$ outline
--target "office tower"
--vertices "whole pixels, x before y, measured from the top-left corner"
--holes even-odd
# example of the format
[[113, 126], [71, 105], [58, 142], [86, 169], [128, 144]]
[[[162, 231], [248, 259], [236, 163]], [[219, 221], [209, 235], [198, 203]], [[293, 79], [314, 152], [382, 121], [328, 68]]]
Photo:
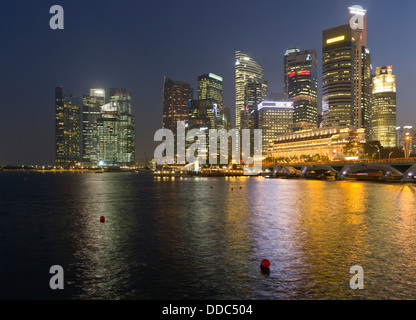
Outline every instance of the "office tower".
[[223, 105], [223, 78], [219, 76], [212, 73], [202, 75], [198, 76], [198, 100], [202, 100], [209, 99], [213, 100], [215, 103], [221, 106]]
[[318, 111], [317, 98], [318, 79], [317, 70], [317, 55], [315, 50], [300, 50], [296, 48], [286, 50], [284, 58], [284, 93], [289, 100], [293, 101], [294, 113], [294, 130], [311, 129], [317, 127], [317, 115]]
[[360, 128], [365, 128], [367, 138], [369, 138], [370, 130], [370, 102], [371, 70], [371, 62], [370, 51], [367, 47], [367, 11], [359, 6], [353, 6], [348, 8], [348, 21], [353, 34], [351, 39], [354, 46], [354, 89], [356, 93], [354, 96], [354, 105], [353, 122], [352, 124], [355, 129]]
[[81, 100], [73, 96], [72, 94], [64, 93], [62, 86], [55, 88], [55, 164], [57, 167], [68, 168], [75, 165], [80, 159], [80, 112]]
[[101, 116], [101, 106], [105, 104], [105, 90], [101, 88], [99, 89], [90, 89], [89, 95], [84, 95], [83, 100], [83, 115], [82, 138], [82, 160], [86, 166], [96, 165], [98, 160], [98, 134], [97, 130], [98, 126], [98, 120]]
[[189, 105], [188, 120], [188, 129], [199, 129], [203, 128], [208, 129], [215, 129], [217, 121], [217, 114], [216, 105], [213, 100], [209, 99], [191, 100]]
[[244, 53], [240, 51], [236, 51], [235, 56], [236, 61], [235, 62], [235, 103], [236, 127], [239, 131], [242, 127], [241, 118], [241, 113], [245, 111], [245, 101], [246, 95], [245, 91], [246, 87], [246, 83], [250, 82], [259, 83], [263, 84], [264, 88], [264, 95], [261, 100], [262, 101], [267, 100], [267, 83], [264, 79], [264, 72], [262, 67], [253, 59]]
[[371, 130], [371, 139], [380, 141], [380, 144], [384, 147], [396, 147], [396, 76], [392, 74], [392, 67], [390, 66], [376, 67], [376, 74], [373, 78], [372, 83], [372, 107]]
[[244, 101], [245, 109], [240, 112], [240, 121], [241, 129], [258, 129], [258, 116], [257, 109], [259, 104], [264, 101], [267, 94], [267, 85], [262, 81], [247, 80], [244, 87], [244, 92], [245, 96]]
[[188, 117], [188, 109], [189, 103], [191, 96], [191, 90], [189, 82], [177, 81], [173, 81], [166, 76], [164, 77], [163, 100], [162, 104], [163, 120], [163, 128], [170, 129], [176, 135], [177, 121], [187, 121]]
[[98, 145], [98, 166], [120, 166], [122, 167], [134, 165], [135, 159], [135, 119], [132, 114], [131, 101], [131, 95], [129, 91], [125, 89], [113, 88], [109, 88], [109, 103], [105, 104], [100, 107], [101, 115], [97, 121]]
[[259, 129], [262, 129], [262, 150], [263, 154], [267, 153], [268, 146], [270, 142], [277, 138], [281, 134], [291, 132], [293, 131], [293, 102], [289, 101], [262, 101], [258, 106], [258, 125]]
[[119, 139], [117, 159], [117, 164], [121, 166], [129, 166], [134, 165], [135, 161], [135, 118], [132, 113], [131, 94], [128, 90], [119, 88], [109, 88], [109, 102], [118, 105], [118, 131]]
[[[349, 10], [349, 24], [344, 25], [323, 31], [323, 81], [322, 104], [323, 118], [322, 127], [343, 126], [347, 126], [355, 129], [364, 128], [367, 136], [369, 135], [370, 103], [370, 86], [371, 80], [370, 71], [371, 67], [370, 60], [370, 52], [367, 47], [367, 36], [366, 11], [352, 7]], [[359, 23], [354, 22], [354, 17], [358, 17]]]

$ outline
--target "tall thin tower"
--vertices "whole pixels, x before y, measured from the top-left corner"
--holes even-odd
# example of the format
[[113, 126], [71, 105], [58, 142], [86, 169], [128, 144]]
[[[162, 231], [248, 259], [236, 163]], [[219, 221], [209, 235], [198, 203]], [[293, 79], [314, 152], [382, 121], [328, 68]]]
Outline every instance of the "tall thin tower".
[[265, 87], [264, 94], [261, 100], [267, 100], [267, 83], [264, 79], [264, 71], [262, 67], [253, 59], [246, 54], [240, 51], [236, 51], [235, 54], [235, 105], [236, 127], [239, 131], [242, 128], [241, 115], [246, 109], [245, 103], [246, 93], [246, 85], [248, 82], [264, 84], [262, 85]]

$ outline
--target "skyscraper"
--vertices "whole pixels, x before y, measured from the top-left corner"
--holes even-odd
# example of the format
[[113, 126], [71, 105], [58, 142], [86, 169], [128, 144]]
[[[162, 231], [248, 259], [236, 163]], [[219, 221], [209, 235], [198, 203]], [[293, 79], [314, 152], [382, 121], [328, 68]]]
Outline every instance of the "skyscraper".
[[295, 130], [317, 128], [317, 123], [318, 106], [317, 103], [317, 83], [318, 79], [317, 70], [317, 55], [315, 50], [300, 50], [296, 48], [286, 50], [284, 58], [284, 94], [292, 101], [293, 101], [294, 113], [293, 117]]
[[101, 116], [101, 106], [105, 104], [105, 90], [101, 88], [99, 89], [90, 89], [90, 94], [83, 97], [83, 116], [82, 139], [82, 160], [83, 162], [96, 165], [98, 160], [98, 135], [97, 131], [98, 127], [98, 120]]
[[370, 67], [370, 52], [367, 47], [367, 34], [366, 11], [352, 6], [349, 10], [349, 24], [344, 25], [323, 31], [323, 89], [322, 106], [323, 116], [322, 127], [343, 126], [347, 126], [355, 129], [364, 128], [368, 137], [369, 133], [370, 105], [370, 86], [371, 82]]
[[376, 67], [376, 74], [373, 78], [372, 83], [372, 107], [371, 130], [371, 139], [380, 141], [380, 144], [384, 147], [396, 147], [396, 76], [392, 74], [392, 67], [390, 66]]
[[188, 110], [189, 102], [191, 98], [191, 90], [189, 82], [179, 81], [173, 81], [166, 76], [164, 77], [163, 100], [162, 104], [163, 120], [163, 128], [170, 129], [176, 135], [177, 121], [186, 121], [188, 118]]
[[100, 107], [101, 117], [97, 120], [98, 146], [98, 166], [130, 166], [134, 165], [135, 159], [135, 119], [132, 114], [131, 99], [131, 95], [129, 91], [125, 89], [113, 88], [109, 88], [109, 103], [105, 104]]
[[293, 102], [289, 101], [262, 101], [258, 106], [258, 128], [262, 130], [262, 150], [263, 154], [266, 154], [270, 142], [274, 140], [281, 134], [291, 132], [293, 131]]
[[245, 96], [244, 101], [245, 108], [240, 113], [240, 123], [241, 129], [258, 129], [258, 106], [261, 102], [265, 100], [265, 96], [267, 93], [267, 85], [261, 81], [249, 80], [245, 82], [244, 91]]
[[212, 73], [202, 75], [198, 76], [198, 100], [202, 100], [209, 99], [213, 100], [215, 103], [221, 106], [223, 105], [223, 78], [217, 75]]
[[264, 96], [260, 100], [262, 101], [267, 99], [267, 83], [264, 79], [264, 71], [262, 67], [253, 59], [246, 54], [240, 51], [236, 51], [235, 56], [236, 61], [235, 62], [235, 103], [236, 127], [239, 131], [242, 127], [241, 118], [241, 113], [245, 114], [244, 113], [246, 108], [245, 104], [246, 94], [246, 84], [249, 82], [262, 84], [265, 89], [264, 92]]
[[81, 103], [80, 99], [75, 97], [71, 94], [64, 93], [62, 86], [55, 88], [55, 163], [57, 167], [68, 168], [75, 165], [80, 159], [80, 107]]

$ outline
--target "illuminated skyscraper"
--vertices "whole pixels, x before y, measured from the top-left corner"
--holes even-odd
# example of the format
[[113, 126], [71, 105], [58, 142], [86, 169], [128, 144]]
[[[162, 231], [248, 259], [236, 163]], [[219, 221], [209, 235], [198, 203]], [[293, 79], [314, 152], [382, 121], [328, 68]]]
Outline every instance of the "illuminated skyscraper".
[[390, 66], [376, 67], [376, 74], [373, 78], [372, 83], [372, 107], [371, 130], [371, 139], [380, 141], [380, 144], [384, 147], [396, 147], [396, 76], [392, 74], [392, 67]]
[[134, 165], [135, 159], [135, 119], [132, 114], [131, 99], [131, 95], [129, 91], [125, 89], [113, 88], [109, 88], [109, 103], [105, 104], [100, 107], [101, 117], [97, 120], [98, 142], [98, 166], [130, 166]]
[[223, 78], [219, 76], [212, 73], [202, 75], [198, 76], [198, 100], [202, 100], [209, 99], [213, 100], [218, 105], [222, 106], [223, 102]]
[[317, 55], [315, 50], [300, 50], [296, 48], [287, 50], [284, 57], [284, 92], [289, 99], [293, 101], [294, 113], [294, 130], [317, 128], [317, 116], [318, 112], [317, 99], [317, 83], [318, 79], [317, 70]]
[[262, 148], [263, 154], [266, 154], [268, 147], [269, 143], [275, 139], [281, 134], [287, 133], [293, 131], [293, 102], [289, 101], [262, 101], [258, 106], [258, 128], [262, 130]]
[[189, 82], [177, 81], [173, 81], [166, 76], [164, 77], [163, 100], [162, 104], [163, 120], [163, 128], [170, 129], [176, 135], [177, 121], [187, 121], [188, 117], [188, 110], [189, 102], [191, 98], [191, 90]]
[[101, 106], [105, 104], [105, 90], [101, 88], [102, 89], [90, 89], [90, 94], [83, 97], [83, 117], [82, 140], [83, 144], [82, 149], [82, 158], [83, 162], [85, 162], [96, 165], [98, 160], [98, 135], [97, 131], [98, 127], [98, 120], [101, 116]]
[[254, 83], [258, 83], [262, 84], [264, 88], [263, 95], [260, 100], [263, 101], [267, 99], [267, 83], [264, 79], [264, 73], [263, 69], [257, 62], [247, 55], [239, 51], [236, 51], [235, 56], [236, 61], [235, 64], [235, 99], [236, 107], [235, 111], [236, 117], [236, 127], [238, 130], [242, 129], [241, 114], [245, 112], [246, 106], [245, 104], [247, 83], [249, 82]]
[[347, 126], [355, 129], [364, 128], [368, 137], [369, 133], [370, 115], [370, 86], [371, 82], [370, 67], [370, 52], [367, 47], [367, 34], [366, 11], [352, 6], [349, 10], [349, 24], [344, 25], [323, 31], [323, 89], [322, 106], [323, 116], [322, 127], [343, 126]]
[[246, 82], [244, 88], [245, 97], [244, 101], [245, 105], [245, 109], [240, 112], [240, 121], [241, 129], [258, 129], [258, 106], [261, 102], [265, 100], [265, 96], [267, 95], [267, 85], [262, 81], [256, 81], [250, 80]]
[[71, 94], [64, 93], [62, 86], [55, 88], [55, 163], [57, 167], [68, 168], [74, 165], [81, 160], [80, 157], [80, 112], [81, 100], [75, 97]]

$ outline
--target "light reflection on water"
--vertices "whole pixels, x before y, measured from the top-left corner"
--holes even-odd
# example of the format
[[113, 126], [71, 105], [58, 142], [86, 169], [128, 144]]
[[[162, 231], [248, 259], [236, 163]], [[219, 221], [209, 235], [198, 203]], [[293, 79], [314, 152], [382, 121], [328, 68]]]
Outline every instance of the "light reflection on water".
[[[0, 298], [154, 299], [416, 299], [416, 249], [415, 226], [416, 189], [413, 185], [327, 181], [284, 180], [257, 178], [159, 178], [147, 175], [113, 173], [95, 174], [29, 174], [27, 182], [22, 182], [26, 175], [5, 173], [0, 175], [0, 253], [6, 258], [0, 266]], [[65, 271], [65, 289], [60, 292], [49, 290], [49, 267], [55, 264], [62, 265]], [[365, 290], [351, 290], [349, 268], [354, 265], [362, 265], [365, 273]], [[259, 264], [264, 257], [272, 262], [270, 275], [261, 274]], [[106, 223], [98, 223], [101, 215], [106, 216]]]

